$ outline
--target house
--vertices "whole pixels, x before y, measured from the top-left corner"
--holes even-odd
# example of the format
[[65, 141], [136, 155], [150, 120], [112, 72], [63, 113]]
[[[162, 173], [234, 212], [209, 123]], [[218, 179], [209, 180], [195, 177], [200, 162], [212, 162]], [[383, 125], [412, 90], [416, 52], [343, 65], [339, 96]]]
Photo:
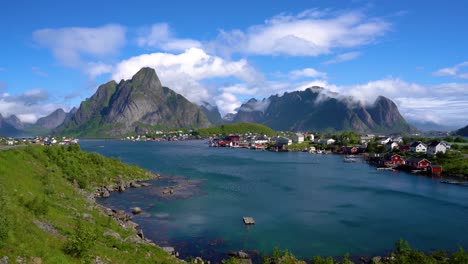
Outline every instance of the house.
[[396, 137], [392, 138], [392, 141], [398, 143], [399, 144], [403, 143], [403, 139], [400, 135], [399, 137]]
[[360, 138], [360, 143], [368, 143], [375, 138], [375, 135], [371, 134], [366, 134], [368, 135], [361, 135]]
[[410, 146], [410, 152], [421, 153], [426, 153], [427, 149], [427, 146], [421, 142], [419, 141], [414, 141]]
[[412, 157], [405, 161], [406, 165], [414, 169], [425, 169], [431, 166], [431, 162], [424, 158], [420, 158]]
[[405, 152], [406, 152], [410, 151], [410, 146], [406, 145], [403, 145], [399, 147], [400, 151]]
[[333, 144], [337, 141], [336, 140], [329, 138], [331, 139], [316, 139], [315, 142], [317, 143], [329, 145]]
[[358, 148], [356, 147], [342, 147], [341, 150], [344, 154], [354, 154], [358, 153]]
[[254, 144], [267, 144], [269, 141], [270, 140], [266, 137], [264, 136], [260, 136], [250, 141], [253, 141]]
[[288, 138], [282, 137], [277, 137], [276, 140], [276, 144], [279, 145], [290, 145], [292, 144], [292, 140]]
[[383, 157], [381, 164], [390, 167], [395, 167], [400, 166], [405, 164], [405, 161], [403, 157], [397, 154], [388, 154]]
[[389, 141], [386, 145], [386, 150], [388, 151], [392, 151], [394, 149], [398, 149], [399, 146], [398, 143], [397, 143], [393, 141]]
[[447, 150], [451, 149], [451, 146], [448, 142], [444, 141], [439, 142], [444, 145], [446, 147], [446, 151]]
[[236, 135], [234, 136], [230, 135], [232, 136], [226, 136], [223, 141], [226, 143], [226, 146], [233, 147], [237, 147], [239, 146], [240, 138], [240, 137]]
[[430, 168], [430, 171], [432, 175], [440, 176], [442, 172], [442, 167], [439, 165], [432, 165], [428, 168]]
[[392, 138], [388, 137], [386, 138], [379, 139], [379, 143], [383, 145], [383, 144], [387, 144], [388, 142], [392, 141]]
[[441, 144], [443, 143], [436, 141], [432, 141], [428, 146], [427, 150], [427, 154], [432, 156], [437, 154], [439, 152], [445, 153], [447, 149], [445, 144]]
[[309, 140], [313, 142], [314, 142], [314, 134], [306, 133], [305, 135], [304, 133], [304, 138]]
[[304, 142], [304, 135], [301, 133], [295, 133], [292, 138], [292, 141], [295, 143], [299, 144], [303, 142]]

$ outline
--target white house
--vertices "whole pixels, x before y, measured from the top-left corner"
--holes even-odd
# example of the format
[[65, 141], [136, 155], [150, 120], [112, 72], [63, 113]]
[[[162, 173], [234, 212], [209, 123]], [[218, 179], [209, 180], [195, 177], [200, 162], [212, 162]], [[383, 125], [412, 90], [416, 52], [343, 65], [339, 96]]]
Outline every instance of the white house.
[[268, 138], [263, 136], [258, 136], [260, 137], [256, 137], [253, 141], [253, 143], [258, 144], [266, 144], [270, 141], [269, 140]]
[[292, 140], [288, 138], [282, 137], [277, 137], [276, 140], [276, 144], [279, 145], [290, 145], [292, 144]]
[[386, 144], [391, 141], [393, 140], [389, 137], [386, 138], [380, 139], [379, 138], [379, 143], [382, 144]]
[[427, 149], [427, 154], [430, 155], [435, 155], [439, 152], [445, 153], [447, 149], [446, 145], [442, 143], [437, 141], [434, 141], [430, 143]]
[[395, 142], [391, 141], [387, 143], [386, 146], [386, 150], [389, 151], [390, 151], [395, 148], [398, 148], [399, 146], [397, 142]]
[[304, 142], [304, 135], [301, 133], [296, 133], [294, 134], [292, 139], [294, 143], [299, 143], [297, 144]]
[[307, 138], [308, 137], [311, 139], [309, 140], [313, 142], [314, 140], [314, 134], [307, 134]]
[[417, 142], [413, 142], [410, 146], [410, 152], [421, 153], [426, 153], [427, 151], [427, 146], [421, 142], [419, 141], [415, 141]]
[[[368, 135], [361, 135], [360, 138], [360, 143], [368, 143], [375, 138], [375, 135], [371, 134], [366, 134]], [[367, 144], [366, 145], [367, 147]]]
[[400, 135], [400, 137], [393, 138], [392, 141], [395, 142], [399, 144], [403, 143], [403, 139]]
[[329, 138], [331, 139], [316, 139], [315, 142], [317, 143], [329, 145], [333, 144], [337, 141], [336, 140]]

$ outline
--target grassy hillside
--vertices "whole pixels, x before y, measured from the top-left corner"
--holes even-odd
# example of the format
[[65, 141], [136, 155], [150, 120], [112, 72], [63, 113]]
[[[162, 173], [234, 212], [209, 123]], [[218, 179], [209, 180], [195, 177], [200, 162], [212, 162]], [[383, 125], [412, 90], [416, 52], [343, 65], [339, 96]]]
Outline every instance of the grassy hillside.
[[[95, 186], [116, 181], [118, 174], [123, 179], [145, 179], [150, 177], [149, 173], [136, 167], [126, 165], [114, 159], [105, 158], [96, 154], [82, 152], [77, 145], [70, 147], [25, 147], [0, 151], [0, 258], [7, 256], [12, 264], [19, 256], [27, 263], [32, 262], [34, 257], [42, 259], [42, 263], [79, 263], [94, 262], [97, 257], [106, 263], [173, 263], [177, 261], [158, 248], [150, 245], [125, 242], [125, 238], [135, 236], [134, 231], [124, 229], [108, 216], [99, 213], [93, 200], [73, 186], [72, 182], [77, 182], [82, 188], [91, 189]], [[104, 235], [105, 232], [119, 234], [122, 239]]]
[[206, 128], [198, 130], [200, 136], [205, 137], [216, 135], [242, 134], [249, 133], [254, 133], [259, 135], [263, 135], [272, 136], [276, 134], [276, 132], [270, 128], [266, 126], [260, 124], [252, 123], [235, 123], [231, 124], [227, 124], [210, 128]]

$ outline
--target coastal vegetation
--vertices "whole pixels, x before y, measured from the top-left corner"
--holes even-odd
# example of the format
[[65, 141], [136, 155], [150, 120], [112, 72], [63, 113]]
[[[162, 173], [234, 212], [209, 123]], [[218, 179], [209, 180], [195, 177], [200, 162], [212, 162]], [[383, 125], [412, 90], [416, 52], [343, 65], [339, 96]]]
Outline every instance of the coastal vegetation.
[[0, 151], [0, 259], [6, 257], [11, 261], [21, 259], [26, 263], [37, 261], [44, 263], [84, 263], [101, 261], [107, 263], [174, 263], [178, 261], [159, 248], [133, 239], [134, 231], [122, 227], [110, 217], [101, 213], [92, 196], [80, 188], [89, 190], [93, 187], [123, 179], [150, 179], [150, 173], [134, 166], [129, 166], [115, 159], [106, 158], [97, 154], [84, 152], [76, 145], [66, 147], [62, 146], [52, 147], [31, 146]]

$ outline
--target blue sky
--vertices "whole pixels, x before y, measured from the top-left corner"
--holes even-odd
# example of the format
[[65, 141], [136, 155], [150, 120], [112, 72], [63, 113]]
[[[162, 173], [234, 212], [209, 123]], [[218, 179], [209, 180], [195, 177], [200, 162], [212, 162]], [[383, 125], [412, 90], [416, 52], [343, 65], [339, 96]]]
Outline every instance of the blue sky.
[[218, 105], [223, 114], [234, 111], [243, 102], [252, 97], [261, 98], [318, 85], [346, 96], [351, 95], [364, 104], [372, 104], [377, 95], [384, 95], [395, 101], [405, 118], [412, 122], [433, 122], [455, 128], [468, 125], [468, 47], [467, 16], [468, 4], [464, 1], [348, 1], [235, 1], [224, 3], [217, 1], [174, 1], [82, 1], [72, 4], [53, 1], [2, 2], [2, 14], [0, 50], [0, 113], [4, 116], [15, 114], [26, 122], [32, 122], [59, 107], [68, 110], [93, 94], [98, 85], [112, 79], [129, 79], [140, 67], [147, 66], [154, 67], [162, 83], [197, 103], [207, 102]]

